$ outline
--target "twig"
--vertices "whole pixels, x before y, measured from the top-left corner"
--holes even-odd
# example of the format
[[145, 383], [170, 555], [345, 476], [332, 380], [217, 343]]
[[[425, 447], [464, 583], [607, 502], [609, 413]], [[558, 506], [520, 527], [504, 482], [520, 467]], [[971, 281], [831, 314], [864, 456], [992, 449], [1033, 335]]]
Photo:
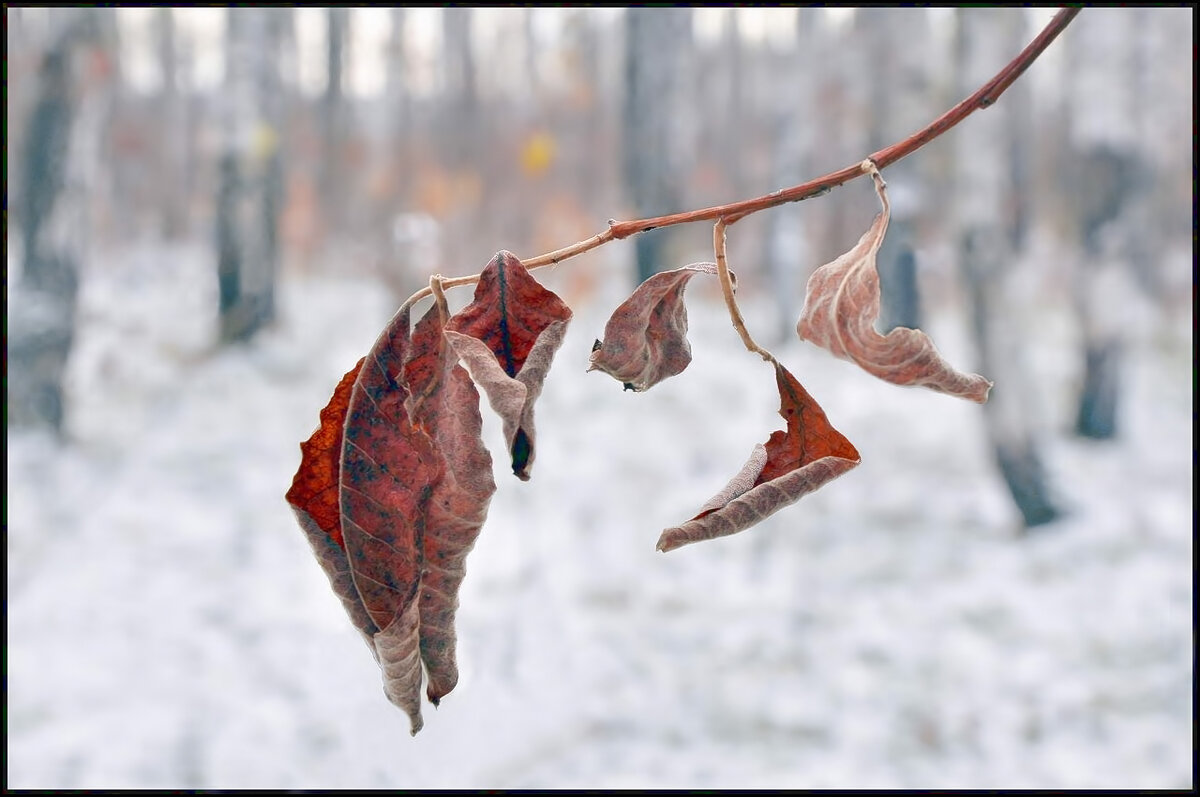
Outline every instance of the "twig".
[[[596, 248], [613, 240], [622, 239], [654, 229], [701, 221], [725, 220], [721, 229], [752, 213], [817, 196], [865, 174], [860, 162], [801, 184], [759, 197], [719, 206], [645, 219], [618, 222], [611, 219], [607, 230], [576, 244], [522, 261], [529, 269], [555, 264]], [[904, 140], [875, 152], [867, 158], [881, 170], [920, 149], [977, 111], [992, 105], [1015, 80], [1022, 75], [1082, 9], [1078, 7], [1062, 8], [1034, 40], [982, 87], [922, 129]], [[478, 282], [479, 275], [443, 280], [443, 288]], [[408, 299], [405, 304], [410, 304], [430, 294], [430, 288], [423, 288]], [[750, 350], [763, 353], [756, 345]], [[748, 341], [748, 334], [743, 334], [743, 340]]]

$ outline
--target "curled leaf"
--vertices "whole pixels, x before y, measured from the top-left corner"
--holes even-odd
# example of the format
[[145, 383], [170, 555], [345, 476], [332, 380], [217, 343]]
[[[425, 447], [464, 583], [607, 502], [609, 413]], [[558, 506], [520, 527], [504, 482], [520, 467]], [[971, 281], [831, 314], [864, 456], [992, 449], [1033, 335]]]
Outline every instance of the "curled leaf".
[[603, 341], [597, 341], [590, 356], [589, 371], [598, 370], [607, 373], [633, 391], [643, 391], [666, 378], [681, 373], [691, 361], [691, 349], [686, 337], [688, 321], [682, 294], [688, 282], [696, 273], [717, 274], [716, 264], [699, 263], [656, 274], [644, 281], [625, 302], [616, 309], [606, 324]]
[[501, 250], [482, 271], [472, 302], [447, 322], [444, 335], [501, 418], [514, 474], [526, 481], [535, 455], [533, 409], [554, 354], [561, 345], [572, 312], [559, 297], [539, 284], [512, 253]]
[[339, 502], [339, 491], [343, 430], [352, 388], [363, 363], [364, 357], [344, 376], [335, 389], [329, 403], [320, 413], [320, 425], [310, 438], [300, 445], [302, 454], [301, 462], [286, 497], [335, 593], [341, 600], [353, 624], [364, 636], [369, 646], [375, 650], [371, 637], [379, 630], [368, 614], [354, 585], [342, 535]]
[[679, 526], [663, 530], [656, 549], [666, 552], [687, 544], [729, 535], [745, 530], [858, 465], [861, 457], [854, 446], [830, 424], [823, 410], [796, 379], [776, 362], [776, 377], [781, 400], [780, 415], [786, 420], [786, 430], [773, 432], [765, 445], [756, 445], [750, 458], [737, 475], [690, 520]]
[[385, 676], [385, 694], [409, 715], [413, 733], [421, 728], [420, 707], [421, 661], [410, 653], [419, 647], [418, 595], [424, 564], [424, 536], [433, 489], [442, 477], [443, 465], [428, 436], [412, 424], [405, 405], [409, 392], [403, 377], [403, 365], [410, 351], [409, 310], [404, 306], [380, 336], [363, 363], [349, 400], [342, 451], [340, 489], [342, 529], [354, 583], [370, 618], [382, 630], [375, 635], [376, 654]]
[[433, 486], [423, 536], [423, 566], [419, 594], [419, 625], [421, 658], [428, 674], [427, 697], [436, 705], [457, 683], [455, 619], [459, 589], [465, 574], [465, 560], [480, 533], [495, 488], [491, 458], [481, 439], [482, 420], [479, 408], [479, 395], [468, 373], [460, 365], [443, 336], [441, 308], [435, 304], [417, 324], [413, 332], [413, 352], [405, 364], [404, 373], [411, 391], [407, 407], [415, 426], [424, 431], [442, 457], [444, 468], [441, 479]]
[[880, 311], [880, 290], [875, 260], [891, 217], [885, 184], [877, 171], [872, 174], [882, 208], [870, 227], [851, 250], [815, 271], [808, 282], [805, 303], [796, 327], [799, 337], [826, 349], [836, 356], [852, 361], [874, 376], [897, 385], [920, 386], [981, 403], [985, 403], [992, 383], [977, 374], [966, 375], [956, 370], [941, 357], [931, 339], [919, 330], [899, 327], [882, 336], [873, 328]]

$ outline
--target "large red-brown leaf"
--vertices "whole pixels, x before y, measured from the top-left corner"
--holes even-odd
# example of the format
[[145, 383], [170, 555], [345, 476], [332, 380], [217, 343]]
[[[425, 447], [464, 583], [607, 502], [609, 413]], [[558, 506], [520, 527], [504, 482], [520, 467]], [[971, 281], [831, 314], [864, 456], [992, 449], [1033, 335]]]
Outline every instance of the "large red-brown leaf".
[[403, 377], [403, 365], [410, 351], [409, 308], [399, 311], [368, 353], [354, 386], [348, 407], [341, 463], [340, 500], [343, 535], [355, 585], [373, 622], [381, 629], [376, 635], [376, 652], [385, 677], [385, 694], [409, 715], [413, 734], [421, 728], [420, 689], [422, 674], [419, 650], [418, 594], [424, 565], [423, 546], [429, 503], [444, 468], [428, 436], [411, 422], [405, 406], [409, 393]]
[[374, 650], [372, 639], [378, 628], [369, 616], [354, 585], [342, 535], [339, 501], [340, 465], [344, 425], [353, 385], [363, 363], [364, 357], [344, 376], [335, 389], [329, 403], [320, 413], [320, 424], [309, 440], [301, 443], [301, 463], [286, 496], [335, 593], [341, 600], [353, 624], [364, 636], [369, 646]]
[[776, 373], [781, 402], [780, 413], [786, 421], [786, 430], [773, 432], [765, 445], [759, 444], [739, 473], [690, 520], [680, 526], [664, 530], [657, 544], [658, 551], [669, 551], [687, 544], [729, 535], [747, 529], [858, 465], [861, 457], [854, 446], [830, 424], [823, 410], [791, 373], [776, 362]]
[[889, 223], [890, 207], [884, 182], [876, 171], [873, 176], [882, 208], [870, 227], [851, 250], [815, 271], [808, 282], [805, 302], [797, 327], [798, 337], [825, 348], [837, 356], [851, 361], [878, 378], [900, 385], [921, 386], [981, 403], [986, 402], [992, 383], [977, 374], [966, 375], [956, 370], [941, 357], [931, 339], [922, 331], [900, 327], [882, 336], [873, 328], [880, 310], [880, 293], [876, 257]]
[[428, 675], [427, 696], [435, 705], [454, 688], [458, 679], [454, 622], [458, 601], [458, 591], [465, 574], [465, 561], [486, 519], [487, 509], [495, 488], [491, 458], [481, 439], [482, 420], [479, 408], [479, 395], [468, 373], [459, 364], [444, 339], [441, 310], [434, 304], [414, 328], [412, 353], [403, 370], [411, 391], [407, 408], [414, 424], [429, 437], [444, 461], [443, 477], [433, 486], [423, 538], [424, 565], [419, 593], [420, 654]]
[[715, 263], [699, 263], [656, 274], [644, 281], [625, 302], [616, 309], [606, 324], [603, 341], [598, 340], [590, 357], [590, 370], [604, 371], [624, 384], [625, 388], [640, 392], [667, 378], [681, 373], [692, 361], [691, 348], [686, 336], [688, 321], [682, 293], [690, 279], [698, 273], [717, 274]]
[[561, 344], [572, 312], [559, 297], [539, 284], [511, 252], [501, 251], [495, 255], [482, 272], [472, 302], [447, 322], [444, 334], [501, 419], [514, 474], [527, 481], [535, 453], [533, 406], [540, 393], [554, 354]]

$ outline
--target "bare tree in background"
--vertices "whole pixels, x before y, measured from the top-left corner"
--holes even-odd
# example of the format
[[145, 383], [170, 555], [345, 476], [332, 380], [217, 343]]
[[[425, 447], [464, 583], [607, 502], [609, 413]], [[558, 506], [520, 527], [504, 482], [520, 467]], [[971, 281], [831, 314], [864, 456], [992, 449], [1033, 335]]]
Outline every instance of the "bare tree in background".
[[476, 75], [476, 66], [472, 41], [473, 9], [466, 7], [450, 7], [442, 9], [443, 53], [444, 78], [441, 132], [446, 162], [451, 169], [458, 169], [475, 159], [477, 146], [481, 132], [477, 124], [479, 115], [479, 98]]
[[[38, 69], [33, 103], [21, 150], [18, 207], [23, 262], [20, 284], [13, 289], [20, 299], [9, 303], [7, 422], [17, 426], [44, 426], [61, 433], [65, 417], [63, 378], [74, 335], [80, 264], [87, 251], [87, 203], [89, 171], [77, 121], [88, 90], [77, 78], [106, 81], [115, 40], [110, 9], [49, 9], [50, 32]], [[85, 125], [84, 134], [95, 134], [94, 125]]]
[[164, 236], [171, 239], [177, 238], [183, 233], [187, 199], [189, 195], [185, 189], [187, 182], [184, 177], [188, 141], [184, 102], [181, 97], [180, 77], [177, 68], [179, 58], [174, 9], [167, 7], [156, 8], [154, 17], [159, 65], [162, 77], [161, 110], [164, 132], [160, 140], [161, 176], [161, 223]]
[[1082, 249], [1073, 280], [1074, 300], [1083, 331], [1084, 371], [1075, 424], [1077, 435], [1106, 440], [1116, 435], [1129, 301], [1136, 287], [1126, 244], [1145, 233], [1134, 228], [1136, 217], [1133, 211], [1148, 182], [1147, 166], [1138, 150], [1136, 79], [1131, 79], [1138, 64], [1132, 25], [1137, 18], [1131, 9], [1094, 9], [1081, 16], [1072, 36], [1066, 37], [1069, 152], [1067, 156], [1066, 195]]
[[[634, 8], [625, 9], [625, 87], [622, 142], [624, 179], [637, 216], [646, 217], [674, 212], [682, 206], [681, 194], [685, 162], [686, 141], [682, 127], [686, 125], [682, 97], [688, 57], [692, 42], [691, 8]], [[639, 284], [665, 265], [664, 250], [669, 230], [659, 230], [640, 235], [635, 238], [637, 277]]]
[[[873, 152], [919, 129], [933, 113], [930, 51], [932, 40], [928, 9], [871, 7], [855, 9], [855, 28], [860, 32], [870, 65], [867, 79], [870, 90], [869, 148]], [[892, 215], [888, 231], [877, 257], [881, 296], [881, 310], [877, 327], [883, 334], [896, 327], [920, 328], [921, 312], [915, 249], [916, 223], [923, 209], [921, 159], [916, 156], [899, 162], [888, 170], [887, 178], [892, 207]]]
[[345, 219], [344, 207], [346, 198], [341, 155], [346, 129], [345, 116], [347, 111], [343, 84], [346, 41], [350, 10], [346, 7], [336, 6], [326, 9], [327, 31], [327, 79], [320, 110], [320, 124], [322, 139], [322, 155], [318, 175], [318, 185], [323, 213], [330, 227], [341, 232]]
[[[1029, 127], [1030, 102], [1029, 83], [1018, 81], [986, 116], [963, 125], [956, 131], [958, 255], [970, 299], [974, 335], [979, 355], [979, 369], [995, 382], [989, 400], [982, 408], [997, 465], [1027, 528], [1050, 522], [1060, 515], [1050, 494], [1037, 428], [1037, 393], [1024, 357], [1029, 342], [1019, 315], [1030, 299], [1019, 294], [1022, 287], [1037, 284], [1031, 275], [1021, 272], [1019, 255], [1027, 244], [1029, 195], [1028, 168], [1030, 153], [1024, 143]], [[958, 93], [963, 97], [990, 76], [1025, 40], [1024, 12], [1013, 8], [956, 9], [957, 34], [955, 59]]]
[[279, 260], [278, 230], [283, 188], [283, 162], [280, 144], [283, 98], [278, 58], [282, 19], [279, 8], [229, 8], [228, 13], [224, 145], [219, 162], [219, 183], [216, 207], [217, 247], [221, 337], [223, 341], [245, 340], [274, 318], [274, 293]]
[[714, 121], [720, 121], [719, 133], [721, 137], [718, 147], [721, 161], [725, 168], [729, 187], [734, 197], [745, 196], [749, 191], [748, 182], [745, 178], [746, 138], [742, 122], [746, 117], [748, 108], [746, 79], [749, 72], [747, 65], [748, 56], [741, 31], [739, 10], [735, 7], [726, 10], [722, 61], [727, 65], [724, 70], [727, 80], [724, 90], [723, 112]]
[[[771, 179], [776, 188], [799, 184], [813, 173], [814, 134], [812, 120], [816, 107], [815, 100], [820, 71], [814, 67], [821, 63], [823, 52], [818, 31], [820, 8], [797, 8], [795, 46], [790, 54], [788, 71], [795, 79], [788, 81], [789, 91], [783, 101], [777, 103], [772, 121]], [[791, 340], [795, 333], [795, 325], [804, 293], [802, 265], [810, 262], [813, 249], [800, 206], [790, 205], [772, 210], [767, 219], [765, 252], [772, 293], [777, 308], [778, 324], [777, 338], [781, 341]]]

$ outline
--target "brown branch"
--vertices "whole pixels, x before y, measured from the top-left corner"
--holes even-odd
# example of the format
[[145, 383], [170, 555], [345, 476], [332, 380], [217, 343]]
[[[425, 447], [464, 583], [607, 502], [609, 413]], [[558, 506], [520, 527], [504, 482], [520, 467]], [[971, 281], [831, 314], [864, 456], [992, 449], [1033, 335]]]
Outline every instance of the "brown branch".
[[[834, 188], [867, 173], [859, 162], [810, 181], [763, 196], [724, 205], [645, 219], [618, 222], [610, 220], [608, 230], [575, 244], [521, 262], [530, 269], [558, 263], [617, 239], [622, 239], [654, 229], [701, 221], [724, 219], [727, 226], [752, 213], [825, 194]], [[878, 169], [883, 169], [916, 151], [940, 136], [976, 111], [991, 106], [1015, 80], [1022, 75], [1082, 9], [1078, 7], [1062, 8], [1032, 42], [986, 84], [921, 130], [899, 142], [868, 156]], [[478, 275], [442, 281], [444, 288], [478, 282]], [[405, 304], [410, 304], [430, 294], [428, 287], [411, 296]]]

